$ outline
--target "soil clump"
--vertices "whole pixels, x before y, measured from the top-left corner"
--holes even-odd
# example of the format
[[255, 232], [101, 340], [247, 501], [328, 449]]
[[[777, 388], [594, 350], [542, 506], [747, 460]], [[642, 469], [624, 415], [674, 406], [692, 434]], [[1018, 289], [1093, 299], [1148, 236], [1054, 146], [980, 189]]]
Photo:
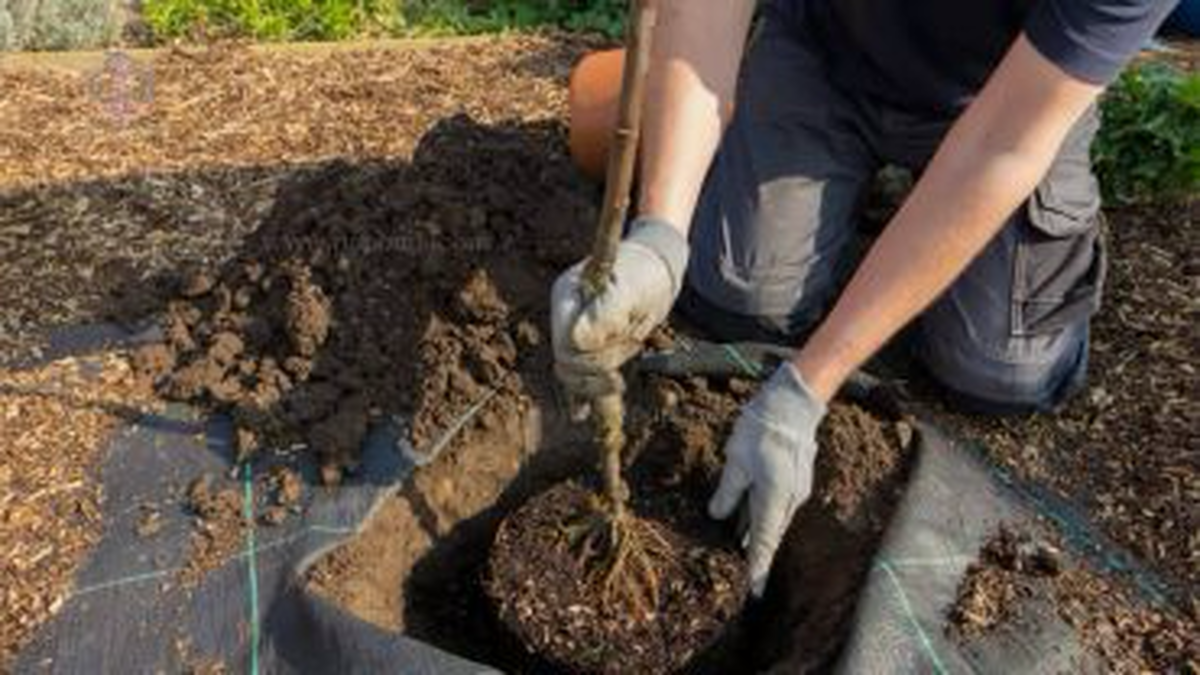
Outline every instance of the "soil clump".
[[195, 516], [195, 526], [191, 535], [190, 550], [186, 565], [180, 573], [180, 582], [189, 587], [199, 582], [207, 572], [222, 565], [239, 551], [244, 542], [245, 533], [248, 525], [244, 516], [242, 496], [238, 489], [231, 487], [218, 489], [213, 486], [213, 476], [207, 475], [195, 479], [188, 485], [185, 497], [187, 510]]

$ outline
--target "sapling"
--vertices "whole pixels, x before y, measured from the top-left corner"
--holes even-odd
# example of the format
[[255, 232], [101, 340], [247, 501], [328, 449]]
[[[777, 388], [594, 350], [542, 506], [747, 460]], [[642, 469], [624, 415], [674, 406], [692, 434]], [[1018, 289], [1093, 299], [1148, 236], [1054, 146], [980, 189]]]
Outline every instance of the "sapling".
[[[593, 496], [588, 512], [579, 521], [568, 526], [568, 536], [599, 576], [603, 596], [606, 601], [622, 596], [644, 609], [652, 608], [658, 596], [658, 576], [655, 562], [670, 555], [670, 547], [654, 525], [631, 514], [628, 505], [630, 491], [622, 475], [622, 456], [625, 445], [623, 400], [620, 393], [607, 393], [590, 401], [592, 420], [595, 426], [603, 483], [603, 493]], [[629, 206], [640, 134], [642, 105], [657, 9], [655, 0], [632, 0], [627, 30], [627, 44], [618, 117], [608, 162], [606, 188], [592, 253], [583, 270], [582, 290], [586, 300], [592, 300], [603, 293], [610, 279]]]

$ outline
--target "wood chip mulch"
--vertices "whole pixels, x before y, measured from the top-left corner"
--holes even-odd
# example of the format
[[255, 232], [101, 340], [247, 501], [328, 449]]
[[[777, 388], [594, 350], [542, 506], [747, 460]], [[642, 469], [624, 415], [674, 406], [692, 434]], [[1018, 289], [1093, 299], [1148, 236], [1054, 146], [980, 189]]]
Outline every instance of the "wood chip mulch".
[[83, 555], [99, 538], [102, 528], [100, 508], [102, 495], [95, 471], [105, 439], [119, 422], [133, 418], [152, 407], [152, 393], [146, 385], [138, 383], [126, 361], [116, 354], [82, 360], [65, 359], [31, 371], [0, 370], [0, 551], [4, 552], [0, 559], [0, 672], [6, 671], [15, 652], [35, 628], [57, 610], [69, 594], [72, 577]]

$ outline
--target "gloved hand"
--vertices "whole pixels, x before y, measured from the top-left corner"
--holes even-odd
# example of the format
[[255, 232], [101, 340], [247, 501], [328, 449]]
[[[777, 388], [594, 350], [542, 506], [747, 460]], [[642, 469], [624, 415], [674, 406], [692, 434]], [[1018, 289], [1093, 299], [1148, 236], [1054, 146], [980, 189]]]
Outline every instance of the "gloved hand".
[[573, 400], [576, 416], [587, 413], [579, 404], [597, 396], [621, 393], [622, 385], [619, 368], [637, 353], [652, 330], [665, 320], [681, 289], [688, 256], [688, 243], [681, 233], [662, 220], [643, 218], [634, 221], [627, 236], [619, 246], [611, 277], [603, 293], [588, 303], [583, 302], [581, 277], [585, 262], [580, 262], [562, 274], [554, 284], [551, 299], [551, 324], [556, 373]]
[[725, 519], [734, 511], [744, 495], [749, 492], [750, 524], [747, 541], [751, 590], [755, 597], [762, 597], [774, 556], [794, 514], [810, 495], [817, 447], [816, 430], [826, 411], [826, 405], [815, 397], [804, 382], [798, 370], [789, 362], [784, 362], [740, 414], [725, 448], [726, 460], [718, 488], [708, 506], [712, 518]]

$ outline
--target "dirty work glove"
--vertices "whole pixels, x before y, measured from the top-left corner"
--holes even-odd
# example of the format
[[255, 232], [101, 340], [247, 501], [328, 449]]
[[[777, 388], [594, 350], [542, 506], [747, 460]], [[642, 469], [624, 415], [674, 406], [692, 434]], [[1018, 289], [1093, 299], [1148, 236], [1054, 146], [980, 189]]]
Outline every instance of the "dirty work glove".
[[795, 367], [786, 361], [763, 386], [741, 413], [725, 446], [726, 460], [718, 488], [708, 506], [712, 518], [724, 519], [731, 515], [744, 495], [749, 492], [750, 525], [746, 545], [748, 549], [751, 590], [756, 598], [762, 595], [775, 553], [794, 514], [810, 495], [816, 451], [816, 430], [826, 411], [826, 406], [812, 394]]
[[586, 261], [577, 264], [562, 274], [553, 285], [551, 304], [551, 323], [556, 372], [572, 400], [573, 414], [578, 417], [587, 413], [584, 402], [598, 396], [621, 393], [622, 385], [619, 368], [639, 351], [643, 342], [653, 329], [665, 320], [681, 288], [688, 257], [688, 244], [683, 234], [660, 219], [640, 218], [633, 222], [629, 233], [619, 246], [611, 276], [604, 292], [590, 303], [583, 303], [581, 275]]

